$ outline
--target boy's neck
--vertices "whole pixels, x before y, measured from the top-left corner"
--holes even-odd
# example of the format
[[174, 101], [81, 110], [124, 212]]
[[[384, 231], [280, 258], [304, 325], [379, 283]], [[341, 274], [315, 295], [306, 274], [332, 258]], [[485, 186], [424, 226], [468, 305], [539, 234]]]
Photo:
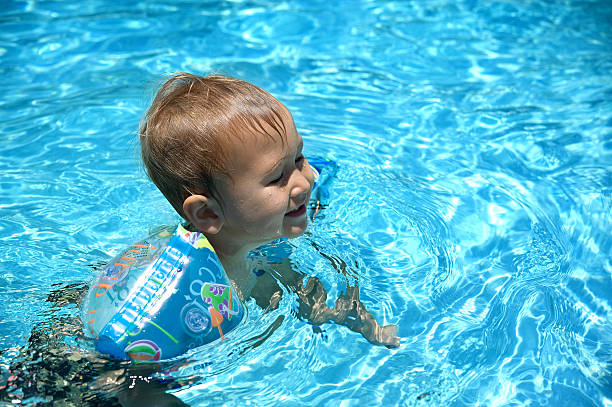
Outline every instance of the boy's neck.
[[251, 272], [252, 266], [248, 258], [248, 253], [256, 247], [244, 246], [237, 246], [229, 245], [219, 239], [217, 235], [206, 236], [213, 247], [226, 273], [242, 300], [246, 301], [249, 297], [255, 282], [255, 275]]
[[228, 264], [237, 265], [245, 262], [250, 251], [256, 248], [248, 245], [240, 244], [236, 244], [223, 238], [217, 234], [209, 235], [210, 234], [205, 234], [208, 240], [213, 247], [217, 255], [222, 262], [228, 262]]

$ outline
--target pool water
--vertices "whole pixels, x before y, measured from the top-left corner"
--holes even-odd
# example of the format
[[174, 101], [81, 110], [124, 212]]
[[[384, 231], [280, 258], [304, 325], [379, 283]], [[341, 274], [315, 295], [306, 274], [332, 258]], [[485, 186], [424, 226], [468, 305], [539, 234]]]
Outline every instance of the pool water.
[[294, 267], [324, 282], [331, 302], [350, 284], [359, 284], [362, 301], [381, 323], [398, 325], [402, 342], [398, 350], [375, 346], [345, 327], [330, 324], [314, 327], [298, 317], [296, 295], [286, 290], [277, 310], [265, 312], [250, 302], [248, 318], [222, 345], [198, 349], [186, 362], [162, 368], [172, 369], [172, 394], [190, 405], [429, 406], [612, 406], [612, 29], [612, 2], [571, 0], [525, 1], [442, 0], [422, 1], [145, 1], [2, 1], [0, 12], [0, 401], [38, 406], [60, 400], [73, 405], [114, 405], [118, 401], [95, 379], [118, 367], [117, 363], [81, 356], [92, 348], [79, 332], [77, 300], [101, 264], [158, 226], [179, 220], [138, 164], [137, 124], [164, 73], [179, 71], [199, 73], [221, 72], [248, 80], [270, 91], [289, 107], [305, 142], [305, 154], [325, 156], [339, 163], [324, 217], [312, 224], [307, 234], [292, 242]]

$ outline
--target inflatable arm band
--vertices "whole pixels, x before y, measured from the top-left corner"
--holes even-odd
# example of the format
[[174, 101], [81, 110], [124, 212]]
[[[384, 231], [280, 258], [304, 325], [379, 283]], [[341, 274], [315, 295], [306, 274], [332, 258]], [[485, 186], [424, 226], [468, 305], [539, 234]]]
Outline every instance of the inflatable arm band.
[[82, 317], [86, 332], [95, 338], [96, 349], [120, 359], [130, 358], [137, 361], [156, 361], [177, 356], [192, 348], [214, 341], [238, 325], [244, 314], [244, 308], [238, 299], [221, 264], [212, 247], [204, 235], [178, 226], [174, 234], [165, 229], [126, 249], [108, 264], [93, 283], [83, 302]]

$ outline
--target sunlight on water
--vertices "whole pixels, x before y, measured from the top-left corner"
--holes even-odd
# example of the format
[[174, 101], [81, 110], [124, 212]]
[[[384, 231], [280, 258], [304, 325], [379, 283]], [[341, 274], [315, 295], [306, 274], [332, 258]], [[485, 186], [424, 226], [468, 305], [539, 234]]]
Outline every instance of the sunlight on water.
[[321, 281], [329, 291], [329, 306], [350, 284], [359, 284], [361, 300], [381, 323], [398, 325], [403, 346], [395, 350], [374, 346], [347, 328], [330, 324], [314, 327], [299, 317], [297, 296], [285, 287], [278, 309], [265, 312], [251, 300], [247, 319], [225, 342], [196, 349], [179, 361], [163, 363], [156, 374], [171, 383], [171, 392], [190, 405], [237, 404], [451, 406], [612, 406], [612, 265], [611, 143], [612, 125], [612, 7], [605, 1], [454, 2], [378, 1], [251, 1], [158, 3], [94, 1], [81, 3], [10, 1], [0, 5], [0, 112], [0, 300], [0, 401], [36, 405], [59, 401], [84, 405], [113, 405], [113, 389], [99, 380], [126, 366], [94, 356], [76, 321], [78, 299], [98, 268], [121, 249], [159, 225], [177, 223], [177, 216], [148, 180], [138, 162], [138, 122], [163, 74], [176, 71], [221, 72], [247, 79], [273, 93], [290, 108], [305, 142], [305, 154], [333, 158], [340, 168], [329, 188], [329, 205], [304, 236], [292, 242], [294, 266]]

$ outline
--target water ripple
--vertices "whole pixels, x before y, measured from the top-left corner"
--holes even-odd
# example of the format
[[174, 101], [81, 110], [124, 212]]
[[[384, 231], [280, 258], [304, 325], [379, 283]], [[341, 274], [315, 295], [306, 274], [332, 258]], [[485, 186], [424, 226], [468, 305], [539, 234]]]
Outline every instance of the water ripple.
[[[48, 305], [48, 293], [75, 291], [55, 283], [82, 284], [111, 256], [158, 225], [177, 223], [177, 216], [139, 168], [136, 135], [140, 116], [160, 75], [170, 71], [223, 72], [252, 81], [278, 96], [292, 111], [308, 153], [337, 160], [340, 170], [330, 189], [330, 206], [304, 237], [293, 242], [295, 266], [324, 282], [331, 302], [350, 284], [359, 284], [363, 302], [382, 323], [398, 324], [403, 345], [395, 351], [373, 347], [357, 334], [332, 324], [316, 328], [299, 318], [296, 296], [285, 287], [279, 309], [266, 312], [250, 303], [248, 320], [220, 348], [196, 350], [174, 373], [190, 383], [173, 391], [191, 405], [238, 404], [363, 405], [564, 405], [603, 406], [609, 404], [612, 311], [610, 131], [612, 127], [610, 29], [611, 7], [602, 1], [502, 2], [462, 1], [415, 2], [349, 1], [341, 5], [323, 1], [256, 1], [111, 4], [100, 0], [85, 2], [16, 2], [0, 5], [0, 113], [0, 312], [0, 398], [8, 403], [15, 394], [2, 389], [9, 376], [6, 366], [41, 367], [27, 353], [50, 350], [44, 335], [76, 344], [74, 337], [57, 331], [59, 326], [78, 327], [66, 319], [73, 308]], [[73, 378], [76, 395], [89, 391], [88, 375]], [[50, 393], [58, 376], [48, 362], [49, 379], [38, 382]], [[86, 395], [95, 406], [98, 394]], [[25, 373], [21, 390], [29, 391]]]

